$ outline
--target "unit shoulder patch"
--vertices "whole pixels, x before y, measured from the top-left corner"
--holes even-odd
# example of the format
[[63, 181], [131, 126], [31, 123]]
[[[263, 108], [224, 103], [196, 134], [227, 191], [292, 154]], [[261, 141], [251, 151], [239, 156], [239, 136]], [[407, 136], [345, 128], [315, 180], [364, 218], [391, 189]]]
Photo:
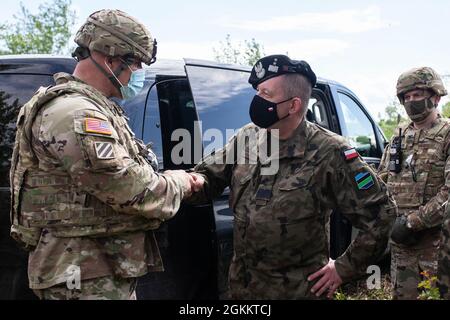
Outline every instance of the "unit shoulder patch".
[[114, 159], [115, 157], [114, 150], [113, 146], [111, 142], [95, 142], [95, 149], [97, 158], [103, 160]]
[[375, 185], [375, 182], [370, 172], [365, 171], [355, 175], [355, 179], [357, 186], [359, 190], [368, 190]]

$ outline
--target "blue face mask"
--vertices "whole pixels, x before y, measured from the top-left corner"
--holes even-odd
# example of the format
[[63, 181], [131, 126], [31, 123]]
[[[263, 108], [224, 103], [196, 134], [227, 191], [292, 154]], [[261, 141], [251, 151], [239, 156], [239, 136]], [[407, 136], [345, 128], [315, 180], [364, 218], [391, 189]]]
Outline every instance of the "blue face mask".
[[111, 69], [105, 61], [105, 65], [120, 85], [121, 85], [120, 90], [123, 100], [128, 100], [133, 98], [139, 94], [142, 90], [144, 86], [145, 78], [145, 69], [139, 69], [134, 71], [127, 65], [131, 72], [130, 79], [126, 87], [123, 85], [115, 74]]
[[130, 79], [127, 85], [128, 86], [121, 86], [120, 91], [122, 95], [122, 98], [125, 100], [131, 99], [138, 95], [142, 90], [144, 86], [145, 78], [145, 70], [143, 69], [139, 69], [135, 71], [132, 71]]

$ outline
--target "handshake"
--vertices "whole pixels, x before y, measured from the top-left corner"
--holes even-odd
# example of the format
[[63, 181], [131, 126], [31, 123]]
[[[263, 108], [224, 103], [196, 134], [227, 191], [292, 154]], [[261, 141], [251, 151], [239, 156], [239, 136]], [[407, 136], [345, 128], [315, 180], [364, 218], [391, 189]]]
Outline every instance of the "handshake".
[[168, 170], [163, 173], [169, 175], [178, 179], [184, 182], [185, 189], [184, 187], [185, 193], [184, 198], [190, 197], [192, 194], [201, 191], [205, 182], [205, 180], [202, 175], [195, 173], [189, 173], [185, 171], [181, 170]]

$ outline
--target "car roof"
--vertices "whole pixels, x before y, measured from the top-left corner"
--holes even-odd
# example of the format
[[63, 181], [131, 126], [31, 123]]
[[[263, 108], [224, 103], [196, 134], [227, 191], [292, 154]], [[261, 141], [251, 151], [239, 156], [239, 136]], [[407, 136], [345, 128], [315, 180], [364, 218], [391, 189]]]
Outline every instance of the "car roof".
[[[62, 71], [71, 72], [77, 63], [76, 60], [68, 56], [40, 54], [24, 54], [20, 55], [0, 55], [0, 73], [20, 73], [47, 74], [51, 75]], [[242, 65], [232, 64], [227, 64], [206, 60], [190, 58], [184, 58], [183, 60], [179, 59], [158, 59], [153, 65], [144, 67], [152, 74], [160, 74], [172, 76], [186, 76], [185, 66], [194, 66], [238, 71], [247, 72], [251, 72], [251, 67]], [[347, 87], [335, 81], [319, 77], [317, 81], [320, 84], [325, 84], [334, 85], [350, 91]]]
[[52, 75], [58, 72], [72, 72], [75, 67], [76, 62], [73, 58], [53, 55], [8, 55], [6, 56], [0, 56], [0, 74], [4, 73], [37, 74], [41, 74]]
[[[220, 68], [222, 69], [242, 71], [247, 72], [251, 72], [252, 68], [250, 66], [246, 66], [234, 64], [226, 64], [205, 60], [186, 58], [184, 58], [186, 65], [198, 66], [203, 67]], [[345, 88], [344, 86], [332, 80], [327, 79], [319, 77], [318, 77], [317, 81], [320, 83], [327, 84], [333, 84], [339, 86], [341, 86]]]

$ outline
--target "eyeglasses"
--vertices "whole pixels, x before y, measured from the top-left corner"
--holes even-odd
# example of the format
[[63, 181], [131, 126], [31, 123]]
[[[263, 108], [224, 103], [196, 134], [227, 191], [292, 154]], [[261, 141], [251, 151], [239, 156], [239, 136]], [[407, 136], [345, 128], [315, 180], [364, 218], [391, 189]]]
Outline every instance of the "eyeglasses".
[[128, 67], [132, 72], [137, 70], [142, 69], [142, 62], [132, 57], [127, 58], [122, 59], [120, 59], [123, 63], [127, 65]]

